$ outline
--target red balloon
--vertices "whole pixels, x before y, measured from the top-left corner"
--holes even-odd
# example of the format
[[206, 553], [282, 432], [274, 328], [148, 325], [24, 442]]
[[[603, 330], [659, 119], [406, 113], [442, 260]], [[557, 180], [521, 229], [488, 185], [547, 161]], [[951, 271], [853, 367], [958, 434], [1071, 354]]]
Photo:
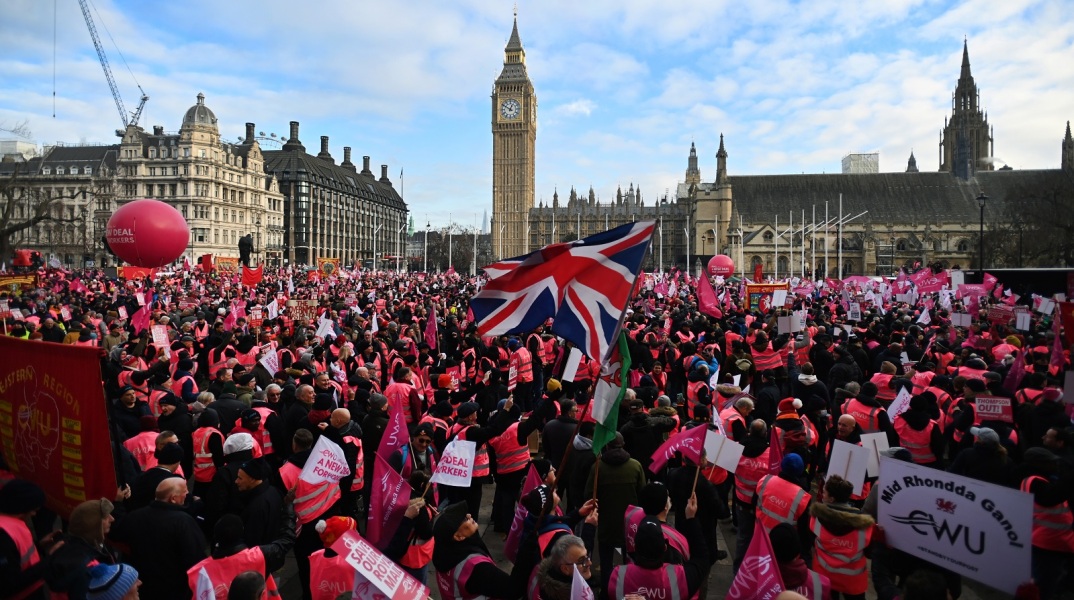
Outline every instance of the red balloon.
[[718, 276], [729, 277], [734, 274], [734, 262], [728, 255], [716, 255], [710, 259], [707, 266], [709, 276]]
[[150, 199], [139, 199], [124, 205], [112, 215], [107, 224], [106, 239], [111, 249], [118, 257], [134, 266], [143, 267], [162, 267], [177, 260], [187, 247], [190, 237], [189, 226], [183, 216], [173, 207], [161, 201]]

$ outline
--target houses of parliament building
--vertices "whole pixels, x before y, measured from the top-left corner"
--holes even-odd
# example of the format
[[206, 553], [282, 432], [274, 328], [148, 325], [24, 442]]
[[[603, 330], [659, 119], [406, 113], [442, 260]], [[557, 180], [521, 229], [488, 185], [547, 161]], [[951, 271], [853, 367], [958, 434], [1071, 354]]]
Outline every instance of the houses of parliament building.
[[911, 151], [905, 172], [856, 172], [749, 176], [730, 174], [728, 145], [721, 134], [718, 144], [714, 176], [704, 177], [695, 144], [691, 143], [683, 180], [677, 184], [675, 197], [647, 201], [639, 188], [617, 189], [614, 202], [599, 202], [593, 189], [580, 193], [572, 187], [564, 202], [555, 189], [551, 203], [535, 205], [534, 179], [537, 102], [534, 86], [528, 77], [516, 18], [505, 52], [504, 65], [492, 95], [493, 177], [492, 251], [499, 259], [522, 255], [550, 243], [575, 240], [634, 220], [656, 220], [658, 225], [644, 269], [650, 271], [688, 268], [695, 273], [715, 254], [731, 255], [739, 272], [750, 274], [759, 263], [767, 276], [810, 275], [890, 274], [915, 263], [977, 268], [981, 202], [987, 203], [991, 223], [1013, 214], [1029, 190], [1047, 189], [1074, 199], [1074, 143], [1068, 123], [1061, 145], [1060, 168], [1032, 170], [994, 169], [992, 132], [970, 69], [968, 46], [964, 45], [961, 70], [952, 98], [951, 114], [941, 132], [938, 172], [920, 172]]

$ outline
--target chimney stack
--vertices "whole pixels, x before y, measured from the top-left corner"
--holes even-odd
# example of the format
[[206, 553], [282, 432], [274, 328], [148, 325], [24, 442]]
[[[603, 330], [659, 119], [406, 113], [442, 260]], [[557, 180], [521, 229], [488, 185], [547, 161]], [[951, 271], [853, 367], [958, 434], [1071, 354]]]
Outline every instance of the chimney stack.
[[163, 126], [158, 125], [153, 127], [153, 131], [154, 135], [158, 136], [162, 136], [164, 132], [164, 130]]
[[246, 136], [245, 143], [252, 144], [255, 140], [255, 124], [250, 122], [245, 123], [246, 132]]
[[372, 173], [370, 169], [370, 156], [363, 156], [363, 167], [362, 174], [372, 176]]
[[329, 136], [321, 136], [321, 149], [317, 156], [319, 158], [326, 161], [334, 164], [334, 160], [329, 152]]
[[384, 183], [390, 183], [388, 176], [388, 165], [384, 164], [386, 165], [381, 165], [381, 176], [380, 181]]
[[352, 171], [356, 171], [355, 167], [351, 161], [351, 147], [344, 146], [344, 158], [341, 164], [341, 166], [348, 169]]
[[304, 152], [305, 148], [299, 139], [299, 121], [290, 121], [290, 135], [288, 140], [283, 146], [283, 150], [287, 151], [291, 151], [295, 150]]

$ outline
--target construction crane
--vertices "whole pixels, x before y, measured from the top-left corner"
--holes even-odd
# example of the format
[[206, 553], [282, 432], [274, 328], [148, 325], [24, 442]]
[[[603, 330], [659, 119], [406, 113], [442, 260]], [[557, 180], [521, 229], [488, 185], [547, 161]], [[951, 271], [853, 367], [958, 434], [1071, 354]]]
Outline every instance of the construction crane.
[[146, 103], [149, 98], [138, 83], [138, 87], [141, 94], [140, 102], [133, 114], [129, 115], [122, 100], [108, 60], [91, 15], [87, 0], [79, 0], [79, 4], [113, 97], [117, 107], [124, 129], [115, 131], [120, 138], [124, 135], [126, 128], [132, 125], [137, 126]]

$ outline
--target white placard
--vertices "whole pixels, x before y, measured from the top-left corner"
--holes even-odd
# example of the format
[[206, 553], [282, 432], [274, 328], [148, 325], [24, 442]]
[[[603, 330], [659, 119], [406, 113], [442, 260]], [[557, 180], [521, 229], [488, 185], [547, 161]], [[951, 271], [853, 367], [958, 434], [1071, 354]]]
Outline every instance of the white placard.
[[135, 297], [139, 306], [144, 306], [145, 304], [145, 297], [144, 293], [140, 292], [136, 292]]
[[736, 374], [732, 376], [733, 385], [736, 387], [739, 387], [742, 375], [740, 374]]
[[279, 314], [279, 305], [277, 300], [275, 298], [266, 306], [269, 319], [274, 319], [278, 318]]
[[778, 308], [783, 307], [786, 303], [787, 298], [788, 294], [787, 290], [781, 290], [774, 290], [772, 297], [772, 306]]
[[856, 302], [849, 303], [848, 316], [848, 320], [855, 321], [860, 321], [862, 317], [860, 304]]
[[952, 325], [959, 327], [970, 327], [972, 324], [972, 317], [967, 313], [955, 313], [951, 315]]
[[475, 442], [455, 439], [448, 444], [430, 479], [430, 483], [437, 483], [457, 487], [470, 487], [472, 481], [476, 446]]
[[867, 477], [875, 477], [879, 475], [879, 465], [880, 453], [890, 448], [886, 433], [882, 432], [863, 434], [861, 437], [861, 444], [868, 452]]
[[905, 388], [901, 388], [899, 392], [887, 410], [892, 423], [896, 417], [904, 412], [909, 408], [909, 404], [912, 397], [911, 393]]
[[273, 377], [280, 370], [279, 355], [272, 349], [270, 347], [262, 356], [258, 361]]
[[960, 270], [950, 270], [949, 273], [949, 285], [951, 289], [958, 289], [958, 285], [963, 285], [965, 282], [965, 273]]
[[706, 434], [704, 446], [707, 460], [719, 467], [724, 469], [733, 474], [737, 469], [744, 449], [743, 445], [717, 432], [709, 430]]
[[1031, 314], [1027, 312], [1021, 311], [1016, 313], [1016, 329], [1023, 331], [1028, 331], [1031, 327]]
[[298, 478], [310, 484], [317, 485], [325, 482], [336, 483], [341, 479], [351, 474], [351, 469], [347, 464], [345, 454], [340, 447], [322, 434], [318, 439]]
[[861, 495], [867, 470], [869, 452], [866, 448], [840, 440], [834, 440], [833, 448], [827, 472], [828, 475], [838, 475], [854, 485], [853, 494]]
[[1010, 594], [1021, 584], [1030, 580], [1033, 498], [1030, 494], [918, 465], [884, 457], [880, 464], [878, 524], [883, 527], [888, 545]]
[[430, 597], [428, 588], [412, 577], [397, 564], [383, 554], [373, 545], [359, 535], [357, 531], [347, 530], [331, 548], [355, 570], [351, 592], [344, 591], [337, 594], [338, 588], [330, 588], [330, 597], [334, 598], [342, 594], [350, 598], [367, 598], [376, 599], [389, 598], [393, 600], [420, 600]]
[[564, 370], [562, 377], [562, 382], [574, 382], [580, 362], [583, 355], [579, 348], [572, 347], [565, 363]]
[[805, 330], [807, 326], [807, 311], [801, 310], [794, 313], [796, 318], [792, 323], [792, 328], [797, 328], [792, 331], [798, 331]]
[[314, 335], [325, 341], [329, 335], [334, 337], [335, 333], [334, 324], [332, 320], [328, 318], [322, 317], [317, 330]]
[[1040, 304], [1036, 310], [1042, 314], [1046, 315], [1050, 315], [1054, 312], [1055, 304], [1051, 299], [1045, 298], [1041, 300]]
[[777, 331], [780, 333], [792, 333], [792, 322], [793, 318], [790, 316], [778, 316], [777, 319]]

